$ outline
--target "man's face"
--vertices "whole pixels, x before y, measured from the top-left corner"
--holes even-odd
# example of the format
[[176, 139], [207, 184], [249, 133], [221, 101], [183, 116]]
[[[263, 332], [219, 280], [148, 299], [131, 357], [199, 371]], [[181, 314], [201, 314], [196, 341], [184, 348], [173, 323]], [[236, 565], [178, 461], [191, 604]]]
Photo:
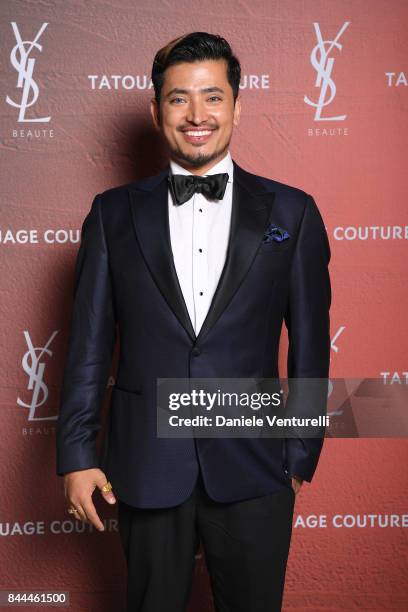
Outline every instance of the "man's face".
[[207, 170], [224, 157], [228, 149], [234, 125], [238, 125], [240, 112], [240, 98], [238, 97], [234, 107], [233, 92], [227, 78], [227, 62], [223, 60], [207, 60], [191, 63], [181, 63], [170, 66], [165, 72], [159, 110], [155, 98], [151, 102], [151, 111], [154, 123], [162, 133], [170, 149], [171, 158], [187, 169], [196, 174], [205, 174]]

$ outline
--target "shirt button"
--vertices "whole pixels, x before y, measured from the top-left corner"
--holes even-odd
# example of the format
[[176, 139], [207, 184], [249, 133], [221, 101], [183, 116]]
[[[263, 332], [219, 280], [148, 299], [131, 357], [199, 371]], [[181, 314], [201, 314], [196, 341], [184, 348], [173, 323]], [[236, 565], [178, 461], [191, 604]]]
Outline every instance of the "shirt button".
[[200, 253], [204, 251], [200, 248], [198, 249]]
[[203, 292], [199, 292], [199, 295], [202, 296], [203, 294]]
[[193, 356], [199, 356], [201, 353], [200, 349], [198, 347], [194, 347], [192, 351]]
[[200, 207], [199, 212], [203, 212], [203, 211]]

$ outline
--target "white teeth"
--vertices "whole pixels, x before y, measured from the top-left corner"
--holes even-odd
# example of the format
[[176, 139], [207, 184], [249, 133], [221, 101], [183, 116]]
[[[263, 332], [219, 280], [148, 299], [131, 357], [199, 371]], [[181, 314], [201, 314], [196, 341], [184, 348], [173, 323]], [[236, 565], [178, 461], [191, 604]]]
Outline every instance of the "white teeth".
[[189, 131], [185, 132], [187, 135], [192, 136], [202, 136], [207, 135], [211, 133], [211, 129], [210, 131]]

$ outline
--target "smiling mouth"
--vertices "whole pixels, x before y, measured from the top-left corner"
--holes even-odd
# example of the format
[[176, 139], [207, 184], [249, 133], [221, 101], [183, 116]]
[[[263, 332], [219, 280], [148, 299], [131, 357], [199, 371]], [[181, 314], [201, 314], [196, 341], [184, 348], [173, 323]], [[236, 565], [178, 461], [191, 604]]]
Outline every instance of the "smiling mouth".
[[215, 129], [203, 129], [199, 130], [187, 130], [183, 131], [183, 136], [186, 141], [193, 144], [196, 143], [203, 143], [208, 141]]

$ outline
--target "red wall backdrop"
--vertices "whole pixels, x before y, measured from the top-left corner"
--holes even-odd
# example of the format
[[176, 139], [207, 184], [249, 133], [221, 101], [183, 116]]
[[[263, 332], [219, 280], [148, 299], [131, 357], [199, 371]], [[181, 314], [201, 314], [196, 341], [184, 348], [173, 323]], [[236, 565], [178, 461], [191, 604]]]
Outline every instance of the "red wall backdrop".
[[[70, 610], [105, 612], [124, 609], [124, 565], [117, 532], [116, 509], [97, 503], [108, 529], [102, 534], [71, 520], [66, 511], [61, 479], [55, 476], [55, 425], [70, 312], [74, 262], [79, 243], [81, 225], [96, 192], [159, 171], [166, 161], [148, 114], [151, 63], [158, 48], [176, 36], [198, 29], [224, 35], [242, 62], [242, 118], [231, 145], [232, 156], [247, 170], [302, 188], [314, 196], [325, 220], [332, 248], [332, 377], [383, 377], [385, 384], [407, 384], [407, 240], [408, 236], [406, 155], [408, 98], [408, 4], [401, 0], [269, 0], [227, 0], [212, 2], [140, 0], [21, 2], [1, 3], [0, 64], [1, 207], [0, 230], [1, 336], [0, 589], [70, 591]], [[313, 483], [304, 485], [297, 499], [284, 602], [284, 610], [407, 610], [407, 526], [407, 440], [395, 439], [327, 439]], [[208, 612], [213, 609], [204, 560], [197, 557], [192, 612]], [[281, 375], [285, 374], [286, 338], [284, 329], [281, 356]]]

